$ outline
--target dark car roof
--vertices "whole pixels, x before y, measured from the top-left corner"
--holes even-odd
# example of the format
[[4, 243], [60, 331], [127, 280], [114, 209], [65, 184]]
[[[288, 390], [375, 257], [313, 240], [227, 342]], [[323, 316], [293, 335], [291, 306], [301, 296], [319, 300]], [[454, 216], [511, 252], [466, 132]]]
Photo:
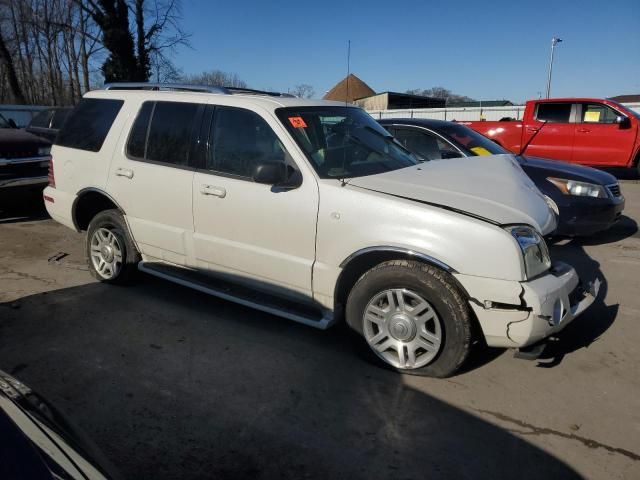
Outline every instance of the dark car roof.
[[[576, 180], [590, 182], [605, 185], [616, 183], [616, 178], [612, 175], [606, 172], [583, 166], [554, 160], [524, 156], [516, 156], [522, 167], [532, 178], [539, 175], [543, 181], [542, 175], [559, 176]], [[467, 150], [462, 146], [443, 132], [443, 129], [455, 122], [431, 119], [390, 118], [377, 120], [382, 125], [405, 125], [428, 128], [445, 137], [462, 149]], [[470, 128], [463, 124], [457, 124], [464, 128]]]
[[448, 121], [431, 119], [400, 118], [387, 118], [376, 120], [381, 124], [398, 124], [416, 126], [420, 127], [433, 128], [435, 129], [445, 127], [453, 122]]

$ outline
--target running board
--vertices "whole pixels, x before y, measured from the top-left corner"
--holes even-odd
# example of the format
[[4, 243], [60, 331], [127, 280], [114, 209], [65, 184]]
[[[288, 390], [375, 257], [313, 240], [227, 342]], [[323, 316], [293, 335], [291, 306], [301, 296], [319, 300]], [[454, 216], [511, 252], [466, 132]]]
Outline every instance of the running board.
[[165, 263], [140, 261], [137, 268], [143, 272], [199, 291], [219, 298], [275, 315], [313, 327], [325, 330], [335, 322], [332, 312], [294, 302], [247, 287], [216, 279], [192, 269], [170, 265]]

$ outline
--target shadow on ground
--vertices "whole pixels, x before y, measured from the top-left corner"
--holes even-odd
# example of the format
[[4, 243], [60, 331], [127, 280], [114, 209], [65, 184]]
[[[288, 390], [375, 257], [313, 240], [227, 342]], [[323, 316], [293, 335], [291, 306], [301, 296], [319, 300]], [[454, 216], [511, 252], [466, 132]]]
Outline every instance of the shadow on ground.
[[[551, 368], [560, 364], [566, 355], [583, 348], [587, 348], [601, 337], [613, 324], [618, 313], [619, 305], [607, 305], [605, 301], [608, 290], [608, 283], [600, 268], [600, 264], [587, 254], [583, 246], [598, 242], [598, 235], [594, 238], [577, 238], [566, 240], [550, 245], [550, 252], [554, 260], [560, 260], [573, 266], [577, 272], [583, 284], [599, 279], [601, 283], [597, 297], [587, 313], [576, 319], [552, 339], [548, 343], [540, 358], [537, 366], [544, 368]], [[600, 236], [609, 234], [611, 238], [625, 238], [632, 229], [634, 234], [637, 230], [635, 222], [631, 218], [632, 227], [618, 231], [615, 225], [610, 231], [601, 233]]]
[[127, 479], [261, 478], [332, 478], [365, 479], [482, 478], [578, 478], [577, 474], [559, 460], [506, 431], [404, 385], [402, 376], [373, 367], [352, 353], [343, 328], [319, 331], [144, 276], [139, 284], [126, 288], [92, 284], [22, 298], [14, 308], [0, 304], [0, 368], [13, 373], [58, 405], [89, 434]]
[[42, 192], [38, 190], [8, 189], [0, 192], [0, 224], [13, 223], [17, 223], [50, 218], [46, 210], [42, 196]]

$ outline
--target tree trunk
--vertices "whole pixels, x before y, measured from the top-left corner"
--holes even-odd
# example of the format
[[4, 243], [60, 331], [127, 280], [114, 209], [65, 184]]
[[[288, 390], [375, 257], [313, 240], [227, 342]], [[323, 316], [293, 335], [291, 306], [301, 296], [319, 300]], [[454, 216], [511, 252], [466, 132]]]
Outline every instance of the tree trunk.
[[135, 16], [137, 48], [137, 57], [138, 77], [141, 79], [148, 80], [150, 73], [150, 64], [149, 53], [146, 44], [146, 35], [144, 25], [144, 0], [135, 0]]
[[7, 77], [10, 89], [15, 102], [18, 104], [25, 104], [26, 100], [18, 80], [13, 60], [7, 48], [2, 31], [0, 29], [0, 59], [5, 67], [7, 72]]
[[79, 12], [80, 36], [80, 62], [82, 66], [82, 72], [83, 88], [85, 93], [90, 90], [89, 69], [89, 57], [86, 46], [86, 35], [87, 23], [85, 18], [85, 14], [81, 9]]

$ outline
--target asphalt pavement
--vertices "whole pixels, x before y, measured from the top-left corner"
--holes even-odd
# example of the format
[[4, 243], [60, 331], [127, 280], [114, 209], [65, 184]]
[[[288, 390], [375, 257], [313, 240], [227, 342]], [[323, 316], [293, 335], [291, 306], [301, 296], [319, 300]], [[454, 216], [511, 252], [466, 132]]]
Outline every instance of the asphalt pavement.
[[129, 288], [96, 284], [87, 272], [83, 254], [83, 237], [50, 220], [40, 206], [15, 204], [0, 207], [0, 366], [43, 394], [80, 425], [127, 479], [273, 478], [296, 479], [553, 478], [640, 479], [640, 298], [638, 294], [640, 266], [640, 183], [631, 181], [621, 184], [628, 203], [624, 218], [610, 231], [587, 240], [557, 240], [552, 247], [553, 256], [573, 264], [584, 279], [598, 275], [604, 283], [597, 302], [580, 318], [570, 325], [536, 362], [514, 359], [512, 351], [477, 348], [462, 372], [451, 379], [439, 380], [394, 374], [371, 365], [354, 353], [344, 326], [322, 332], [143, 275]]

